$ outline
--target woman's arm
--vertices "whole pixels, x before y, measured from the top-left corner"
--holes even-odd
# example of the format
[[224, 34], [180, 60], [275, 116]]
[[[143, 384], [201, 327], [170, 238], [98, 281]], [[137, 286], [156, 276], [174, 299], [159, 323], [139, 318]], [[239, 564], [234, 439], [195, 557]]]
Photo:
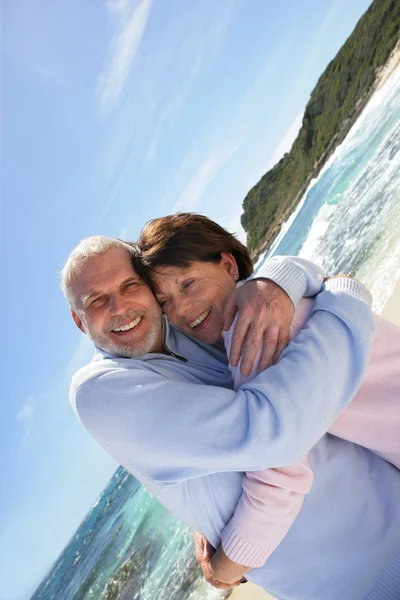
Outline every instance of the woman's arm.
[[244, 476], [242, 484], [243, 492], [234, 514], [223, 530], [221, 536], [221, 544], [224, 554], [211, 561], [215, 578], [224, 582], [236, 581], [236, 575], [239, 569], [233, 569], [226, 559], [222, 560], [223, 555], [239, 565], [245, 565], [248, 569], [262, 566], [284, 538], [295, 520], [303, 504], [304, 496], [310, 491], [313, 480], [313, 474], [306, 457], [301, 462], [289, 467], [284, 467], [257, 472], [249, 472]]

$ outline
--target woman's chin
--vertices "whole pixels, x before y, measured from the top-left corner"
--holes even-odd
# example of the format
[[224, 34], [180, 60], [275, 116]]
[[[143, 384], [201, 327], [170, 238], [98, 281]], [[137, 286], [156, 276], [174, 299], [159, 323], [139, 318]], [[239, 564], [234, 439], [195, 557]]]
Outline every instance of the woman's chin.
[[194, 338], [208, 345], [212, 345], [216, 344], [220, 342], [222, 338], [222, 332], [221, 330], [218, 332], [209, 332], [211, 331], [203, 332], [194, 332], [192, 331], [189, 335]]

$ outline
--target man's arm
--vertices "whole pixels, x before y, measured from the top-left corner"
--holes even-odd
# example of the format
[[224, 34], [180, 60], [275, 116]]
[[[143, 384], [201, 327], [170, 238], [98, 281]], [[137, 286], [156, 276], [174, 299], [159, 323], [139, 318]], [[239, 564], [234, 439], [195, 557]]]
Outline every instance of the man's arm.
[[[222, 471], [260, 471], [270, 467], [297, 463], [326, 431], [355, 394], [364, 373], [374, 332], [374, 316], [365, 301], [338, 290], [321, 292], [314, 305], [314, 311], [306, 327], [288, 346], [277, 364], [245, 384], [236, 392], [227, 389], [190, 383], [194, 379], [176, 359], [165, 359], [171, 367], [166, 376], [160, 374], [148, 363], [127, 359], [123, 369], [113, 361], [104, 361], [103, 371], [84, 382], [76, 390], [73, 383], [71, 399], [81, 420], [90, 433], [126, 468], [138, 469], [157, 484], [168, 485], [190, 478]], [[354, 294], [363, 296], [362, 286], [352, 289]]]

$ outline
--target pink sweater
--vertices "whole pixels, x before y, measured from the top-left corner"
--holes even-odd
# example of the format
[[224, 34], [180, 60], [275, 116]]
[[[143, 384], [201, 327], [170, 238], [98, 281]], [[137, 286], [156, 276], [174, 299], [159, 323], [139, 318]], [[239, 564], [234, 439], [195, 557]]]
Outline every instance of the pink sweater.
[[[222, 532], [221, 543], [226, 555], [238, 564], [253, 568], [262, 566], [285, 536], [300, 511], [304, 498], [311, 488], [314, 477], [306, 456], [302, 461], [296, 465], [257, 472], [247, 472], [243, 479], [243, 493], [234, 514]], [[376, 315], [377, 329], [367, 370], [361, 386], [347, 408], [329, 429], [329, 433], [368, 448], [400, 468], [400, 328]], [[296, 310], [290, 332], [291, 339], [304, 327], [311, 313], [313, 303], [312, 299], [303, 299]], [[257, 366], [247, 378], [240, 375], [240, 363], [237, 368], [231, 367], [235, 389], [256, 375]], [[233, 327], [224, 335], [226, 349], [229, 354]]]

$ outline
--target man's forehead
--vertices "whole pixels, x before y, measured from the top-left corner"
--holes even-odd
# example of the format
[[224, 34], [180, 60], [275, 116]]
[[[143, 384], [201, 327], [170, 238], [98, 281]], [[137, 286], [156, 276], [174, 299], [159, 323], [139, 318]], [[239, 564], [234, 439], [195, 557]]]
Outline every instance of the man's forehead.
[[[131, 257], [128, 251], [122, 248], [117, 248], [103, 254], [90, 257], [81, 267], [75, 275], [73, 279], [73, 286], [77, 294], [92, 295], [94, 292], [101, 291], [101, 288], [119, 284], [123, 281], [130, 278], [135, 277], [140, 278], [133, 266]], [[122, 252], [114, 252], [119, 249]]]

